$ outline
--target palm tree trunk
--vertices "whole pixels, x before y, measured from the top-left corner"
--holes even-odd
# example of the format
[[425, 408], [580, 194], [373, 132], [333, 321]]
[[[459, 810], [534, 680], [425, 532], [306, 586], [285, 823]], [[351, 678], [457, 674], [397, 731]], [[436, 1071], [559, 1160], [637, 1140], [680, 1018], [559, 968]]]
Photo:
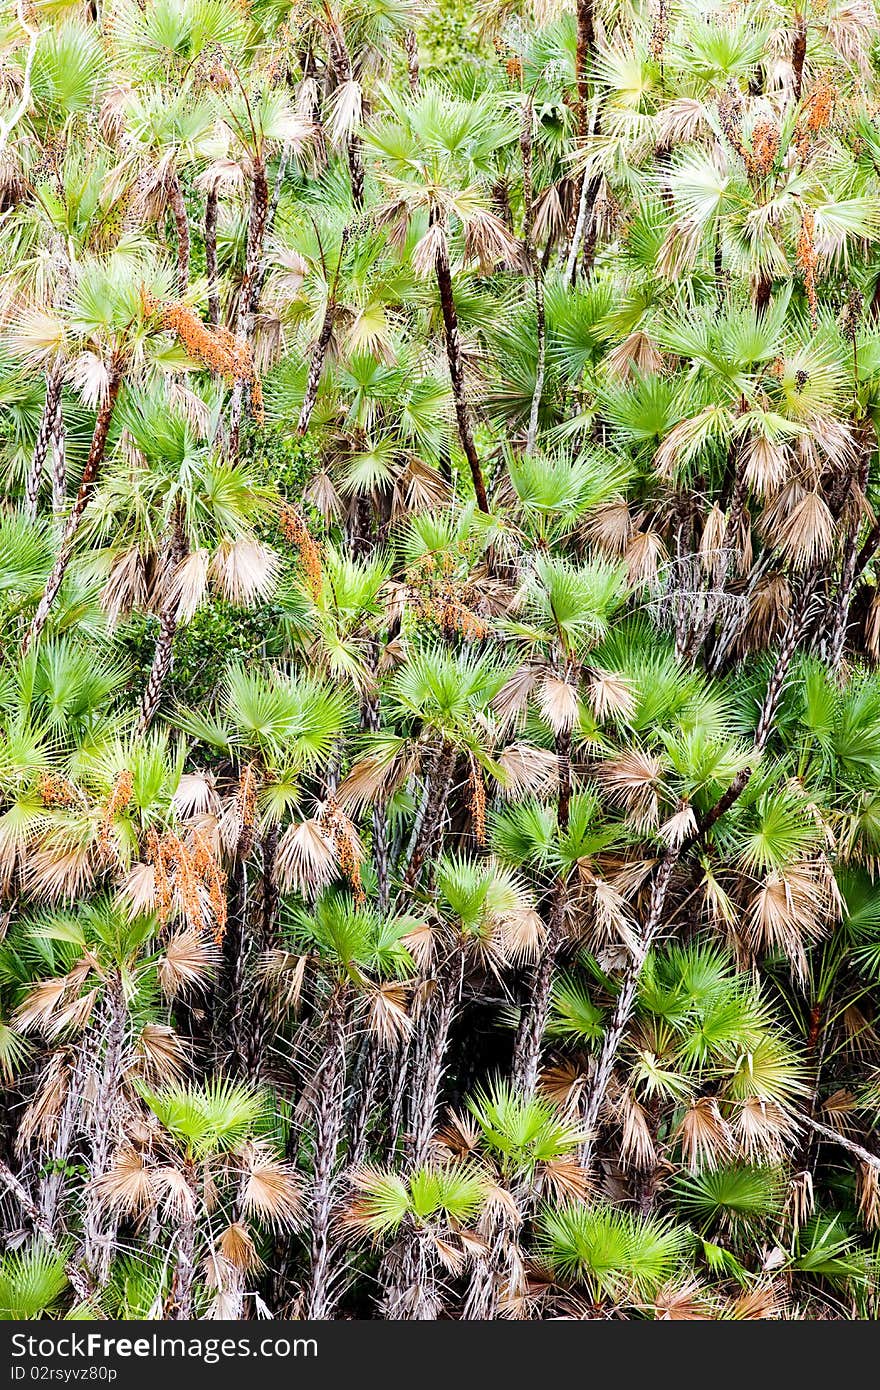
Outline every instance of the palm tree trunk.
[[65, 430], [63, 410], [63, 391], [59, 395], [54, 423], [51, 432], [52, 488], [52, 505], [53, 515], [57, 520], [63, 514], [66, 504], [66, 467]]
[[526, 1097], [532, 1096], [536, 1088], [539, 1062], [550, 1003], [552, 984], [558, 950], [562, 940], [567, 891], [564, 879], [556, 880], [550, 921], [541, 955], [534, 968], [517, 1035], [514, 1058], [514, 1083]]
[[[551, 995], [551, 989], [557, 954], [563, 937], [567, 894], [567, 884], [561, 875], [554, 884], [550, 921], [542, 954], [533, 970], [528, 999], [525, 1003], [515, 1046], [514, 1077], [519, 1088], [529, 1097], [533, 1094], [537, 1081], [538, 1067]], [[571, 759], [571, 730], [563, 730], [556, 736], [557, 773], [558, 777], [557, 822], [559, 834], [564, 835], [569, 827], [572, 790]]]
[[418, 1068], [418, 1092], [415, 1098], [411, 1164], [414, 1168], [420, 1166], [427, 1157], [434, 1130], [449, 1033], [458, 1000], [463, 957], [460, 949], [456, 949], [438, 972], [432, 1006], [426, 1015], [427, 1043]]
[[68, 518], [55, 561], [30, 626], [22, 642], [21, 653], [25, 654], [33, 643], [39, 640], [65, 576], [73, 551], [73, 546], [80, 521], [93, 492], [106, 449], [110, 428], [122, 378], [121, 366], [113, 362], [110, 367], [107, 394], [99, 409], [88, 456], [75, 502]]
[[109, 1169], [113, 1130], [113, 1113], [118, 1097], [123, 1075], [125, 1033], [127, 1013], [121, 975], [116, 971], [107, 984], [108, 1015], [104, 1057], [91, 1120], [92, 1140], [84, 1228], [84, 1261], [100, 1287], [106, 1282], [113, 1253], [112, 1247], [114, 1230], [106, 1230], [104, 1209], [96, 1191], [96, 1185]]
[[418, 42], [414, 30], [408, 29], [405, 34], [405, 45], [407, 57], [407, 71], [410, 90], [413, 95], [418, 95], [420, 76]]
[[[151, 724], [159, 705], [164, 687], [173, 665], [173, 643], [176, 632], [180, 596], [173, 592], [165, 600], [160, 615], [160, 629], [156, 644], [152, 666], [141, 701], [138, 729], [140, 733], [145, 733]], [[173, 571], [185, 556], [187, 546], [179, 506], [175, 511], [172, 526], [172, 537], [167, 560], [169, 581], [173, 582]]]
[[801, 100], [803, 84], [803, 71], [806, 57], [807, 39], [806, 19], [802, 16], [797, 16], [792, 51], [792, 66], [794, 82], [794, 98], [796, 103]]
[[414, 887], [430, 849], [445, 806], [456, 763], [456, 750], [448, 743], [443, 745], [432, 777], [423, 820], [403, 878], [404, 887], [410, 889]]
[[[248, 346], [252, 347], [260, 288], [260, 272], [269, 208], [269, 191], [265, 165], [261, 156], [254, 156], [244, 277], [241, 286], [237, 319], [237, 330]], [[235, 381], [230, 402], [230, 449], [233, 456], [238, 454], [240, 428], [244, 402], [245, 382], [240, 378]]]
[[375, 1035], [369, 1033], [364, 1039], [356, 1073], [352, 1082], [353, 1101], [349, 1126], [348, 1163], [352, 1169], [359, 1167], [366, 1157], [368, 1140], [373, 1120], [383, 1057]]
[[192, 1319], [193, 1303], [193, 1289], [196, 1272], [197, 1217], [199, 1201], [197, 1179], [194, 1166], [189, 1161], [183, 1170], [189, 1192], [189, 1209], [181, 1213], [179, 1220], [177, 1247], [177, 1260], [172, 1284], [170, 1320], [188, 1321]]
[[532, 101], [524, 98], [521, 108], [520, 117], [520, 146], [522, 163], [524, 215], [523, 240], [532, 275], [535, 301], [537, 340], [537, 353], [536, 376], [531, 404], [527, 434], [526, 455], [533, 455], [536, 445], [539, 416], [545, 373], [546, 349], [546, 334], [543, 269], [532, 240], [532, 157], [533, 153], [532, 132]]
[[312, 354], [304, 396], [297, 424], [297, 434], [302, 437], [307, 431], [316, 402], [326, 356], [333, 330], [336, 307], [331, 295], [327, 302], [320, 332]]
[[429, 1232], [411, 1226], [394, 1244], [383, 1262], [379, 1277], [382, 1286], [381, 1315], [384, 1320], [416, 1320], [437, 1321], [442, 1307], [437, 1288], [437, 1261], [432, 1249], [432, 1238]]
[[57, 421], [61, 408], [61, 400], [64, 370], [63, 360], [58, 356], [46, 375], [46, 388], [44, 405], [34, 449], [32, 461], [26, 480], [25, 497], [25, 515], [32, 520], [37, 517], [38, 500], [47, 457], [57, 428]]
[[478, 508], [485, 513], [489, 512], [485, 483], [473, 436], [465, 387], [464, 370], [456, 306], [455, 306], [447, 240], [445, 234], [441, 231], [435, 258], [435, 270], [444, 325], [446, 346], [459, 438], [470, 469]]
[[313, 1320], [326, 1320], [332, 1316], [333, 1304], [330, 1235], [335, 1165], [343, 1123], [346, 1047], [346, 994], [344, 986], [338, 986], [328, 1008], [324, 1056], [315, 1077], [315, 1141], [311, 1203], [311, 1268], [306, 1317]]
[[216, 329], [220, 323], [219, 285], [217, 251], [217, 231], [219, 200], [217, 188], [210, 188], [206, 197], [204, 227], [204, 240], [208, 289], [208, 316], [211, 327]]
[[88, 1060], [96, 1043], [97, 1019], [93, 1019], [83, 1035], [70, 1068], [65, 1095], [56, 1123], [51, 1152], [51, 1164], [40, 1180], [38, 1192], [38, 1204], [42, 1220], [55, 1232], [57, 1222], [59, 1202], [64, 1194], [65, 1183], [64, 1168], [71, 1154], [77, 1130], [77, 1123], [83, 1111], [83, 1094], [88, 1066]]
[[[343, 30], [334, 19], [328, 26], [329, 51], [337, 82], [343, 84], [353, 81], [353, 69]], [[347, 151], [353, 204], [359, 213], [364, 205], [364, 192], [365, 176], [360, 136], [353, 132], [347, 140]]]
[[168, 200], [175, 223], [177, 246], [177, 292], [181, 299], [186, 295], [189, 282], [190, 248], [190, 234], [186, 207], [182, 189], [178, 176], [174, 174], [170, 182]]
[[575, 75], [577, 98], [577, 120], [578, 134], [582, 140], [588, 134], [588, 107], [590, 87], [588, 69], [594, 45], [594, 0], [577, 0], [576, 9], [576, 38]]

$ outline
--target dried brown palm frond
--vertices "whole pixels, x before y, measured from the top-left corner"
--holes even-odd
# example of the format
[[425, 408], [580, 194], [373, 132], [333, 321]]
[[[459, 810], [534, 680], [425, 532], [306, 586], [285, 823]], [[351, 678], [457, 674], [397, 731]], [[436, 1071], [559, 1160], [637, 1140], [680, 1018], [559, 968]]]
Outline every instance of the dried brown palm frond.
[[657, 832], [671, 850], [678, 849], [693, 837], [697, 829], [697, 820], [693, 808], [688, 804], [682, 803], [673, 815], [668, 818], [657, 827]]
[[475, 1120], [468, 1114], [450, 1110], [435, 1137], [435, 1143], [438, 1148], [447, 1152], [453, 1159], [464, 1159], [476, 1153], [480, 1147], [482, 1136], [480, 1129]]
[[723, 1317], [732, 1320], [764, 1320], [784, 1317], [787, 1307], [787, 1296], [784, 1290], [773, 1282], [755, 1286], [727, 1302], [723, 1310]]
[[97, 871], [93, 833], [93, 817], [83, 826], [61, 826], [48, 831], [42, 838], [38, 847], [28, 858], [25, 874], [28, 890], [34, 897], [50, 902], [69, 901], [88, 896], [95, 882]]
[[622, 557], [626, 552], [633, 535], [633, 523], [628, 504], [623, 498], [608, 502], [590, 511], [583, 524], [583, 531], [586, 537], [606, 553], [615, 557]]
[[835, 525], [830, 509], [822, 496], [817, 492], [807, 492], [780, 523], [772, 529], [773, 539], [783, 553], [796, 568], [807, 569], [824, 561], [831, 553], [835, 536]]
[[798, 1231], [805, 1225], [812, 1215], [815, 1205], [815, 1196], [812, 1172], [808, 1168], [793, 1174], [789, 1181], [785, 1209], [786, 1218], [793, 1231]]
[[389, 798], [404, 782], [415, 769], [417, 761], [413, 751], [395, 745], [365, 756], [357, 761], [336, 789], [335, 798], [337, 805], [348, 814], [358, 814], [364, 807]]
[[636, 709], [636, 698], [630, 682], [619, 674], [596, 668], [592, 668], [586, 687], [587, 700], [597, 719], [601, 721], [611, 716], [629, 719]]
[[681, 1143], [683, 1161], [691, 1172], [698, 1172], [705, 1169], [714, 1169], [730, 1157], [735, 1147], [734, 1137], [730, 1126], [722, 1115], [716, 1098], [712, 1096], [700, 1096], [693, 1100], [684, 1111], [674, 1135]]
[[77, 1053], [73, 1048], [59, 1047], [52, 1052], [40, 1074], [34, 1094], [22, 1112], [16, 1133], [15, 1146], [17, 1154], [24, 1154], [35, 1138], [45, 1143], [55, 1135], [59, 1116], [68, 1094], [77, 1060]]
[[302, 1200], [299, 1183], [293, 1169], [285, 1164], [272, 1160], [253, 1144], [242, 1157], [246, 1178], [241, 1195], [242, 1210], [247, 1214], [255, 1216], [272, 1228], [277, 1230], [294, 1229], [302, 1217]]
[[329, 884], [338, 873], [338, 856], [334, 844], [316, 816], [302, 821], [291, 823], [279, 839], [276, 862], [280, 882], [285, 891], [294, 891], [314, 895]]
[[157, 965], [157, 971], [161, 987], [168, 996], [173, 997], [185, 989], [204, 985], [215, 970], [218, 960], [216, 944], [213, 939], [191, 928], [184, 928], [168, 936]]
[[279, 557], [266, 546], [250, 538], [241, 538], [231, 542], [225, 541], [217, 549], [209, 565], [208, 574], [221, 597], [234, 604], [250, 605], [271, 593], [279, 565]]
[[875, 662], [880, 661], [880, 588], [875, 586], [872, 593], [865, 622], [865, 638], [866, 648]]
[[232, 1222], [223, 1231], [219, 1240], [219, 1248], [224, 1260], [235, 1269], [243, 1273], [259, 1273], [264, 1266], [257, 1251], [248, 1228], [241, 1222]]
[[630, 748], [597, 766], [597, 776], [611, 803], [622, 808], [635, 820], [644, 826], [655, 826], [659, 820], [661, 780], [666, 765], [664, 760], [638, 748]]
[[512, 965], [522, 965], [536, 960], [546, 939], [546, 927], [539, 914], [531, 905], [525, 904], [506, 912], [498, 924], [499, 941], [500, 949], [504, 959]]
[[716, 1316], [710, 1290], [701, 1285], [695, 1278], [681, 1283], [672, 1283], [662, 1286], [653, 1297], [650, 1309], [657, 1320], [675, 1321], [684, 1320], [711, 1320]]
[[858, 1108], [858, 1098], [848, 1089], [840, 1088], [822, 1102], [821, 1107], [821, 1115], [824, 1122], [843, 1135], [853, 1129], [855, 1121], [855, 1113]]
[[297, 955], [281, 949], [271, 949], [263, 954], [260, 960], [259, 976], [268, 986], [270, 1004], [276, 1017], [298, 1011], [309, 958], [305, 955]]
[[158, 1171], [147, 1166], [141, 1154], [131, 1147], [125, 1147], [116, 1152], [109, 1170], [95, 1181], [94, 1187], [98, 1200], [105, 1209], [118, 1215], [136, 1217], [153, 1210], [156, 1206], [161, 1188], [154, 1180]]
[[747, 916], [748, 939], [755, 951], [780, 950], [786, 955], [796, 976], [804, 980], [807, 970], [806, 947], [826, 933], [830, 924], [828, 895], [811, 865], [792, 866], [781, 872], [770, 872], [752, 896]]
[[587, 1088], [590, 1075], [574, 1061], [567, 1059], [560, 1059], [539, 1074], [539, 1089], [564, 1112], [576, 1115]]
[[383, 1048], [395, 1049], [411, 1034], [413, 1022], [407, 1007], [408, 989], [406, 985], [395, 981], [367, 987], [366, 996], [368, 1028]]
[[775, 495], [788, 479], [789, 473], [789, 462], [784, 446], [758, 435], [748, 443], [744, 452], [744, 480], [751, 491], [761, 498], [769, 498]]
[[859, 1216], [869, 1231], [880, 1229], [880, 1170], [874, 1165], [860, 1160], [857, 1169], [857, 1191]]
[[736, 1104], [727, 1117], [738, 1153], [748, 1160], [772, 1163], [780, 1161], [792, 1147], [799, 1133], [799, 1127], [794, 1116], [774, 1102], [755, 1096]]
[[626, 566], [628, 583], [635, 588], [646, 586], [654, 589], [658, 582], [660, 569], [667, 557], [666, 547], [660, 534], [655, 531], [635, 530], [632, 535], [623, 554], [623, 559]]
[[507, 799], [514, 800], [518, 798], [541, 793], [550, 794], [554, 791], [558, 777], [558, 760], [554, 752], [526, 742], [518, 741], [508, 745], [498, 754], [496, 761], [503, 774], [497, 781], [501, 794]]
[[625, 381], [635, 372], [642, 376], [659, 372], [663, 365], [663, 354], [646, 331], [635, 329], [612, 349], [605, 358], [605, 365], [611, 375]]
[[48, 1036], [54, 1036], [66, 1026], [72, 1026], [70, 1012], [71, 1004], [77, 1009], [82, 1000], [89, 1000], [90, 1006], [94, 1003], [95, 990], [82, 994], [82, 989], [92, 972], [92, 961], [85, 959], [77, 963], [66, 975], [40, 980], [30, 988], [24, 999], [13, 1014], [12, 1023], [21, 1033], [35, 1030], [44, 1032]]
[[151, 1169], [151, 1183], [157, 1199], [168, 1216], [179, 1220], [192, 1221], [196, 1214], [196, 1198], [184, 1174], [175, 1165], [163, 1164]]
[[646, 1112], [629, 1087], [621, 1087], [611, 1101], [611, 1110], [620, 1129], [620, 1153], [622, 1166], [649, 1172], [657, 1165], [657, 1151]]
[[540, 1165], [536, 1171], [535, 1180], [536, 1187], [552, 1202], [561, 1203], [586, 1200], [593, 1189], [593, 1184], [587, 1171], [575, 1156], [555, 1159]]
[[720, 883], [709, 865], [705, 863], [702, 884], [703, 896], [709, 921], [716, 927], [723, 930], [731, 927], [739, 916], [739, 908], [731, 896]]
[[515, 669], [507, 679], [492, 703], [492, 708], [503, 728], [511, 726], [525, 717], [529, 701], [547, 670], [545, 663], [537, 661], [525, 663]]
[[424, 920], [408, 931], [402, 938], [402, 943], [406, 948], [420, 972], [425, 973], [431, 969], [438, 950], [438, 935], [436, 925]]
[[145, 1024], [135, 1036], [133, 1043], [134, 1071], [152, 1084], [160, 1086], [171, 1084], [179, 1080], [185, 1072], [190, 1059], [186, 1042], [169, 1026], [155, 1022]]
[[784, 629], [791, 609], [792, 593], [788, 579], [782, 573], [772, 573], [761, 578], [750, 594], [748, 612], [739, 643], [740, 647], [747, 650], [762, 650], [776, 641]]

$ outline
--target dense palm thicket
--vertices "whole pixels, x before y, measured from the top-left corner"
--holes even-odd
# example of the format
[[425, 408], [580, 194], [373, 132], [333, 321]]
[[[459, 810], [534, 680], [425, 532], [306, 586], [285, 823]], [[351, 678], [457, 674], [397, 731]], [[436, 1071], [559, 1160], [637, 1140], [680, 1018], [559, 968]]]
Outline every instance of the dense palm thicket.
[[410, 0], [5, 0], [0, 51], [0, 627], [0, 1069], [0, 1317], [858, 1318], [876, 1311], [880, 1095], [880, 465], [880, 32], [873, 0], [594, 0], [427, 5]]

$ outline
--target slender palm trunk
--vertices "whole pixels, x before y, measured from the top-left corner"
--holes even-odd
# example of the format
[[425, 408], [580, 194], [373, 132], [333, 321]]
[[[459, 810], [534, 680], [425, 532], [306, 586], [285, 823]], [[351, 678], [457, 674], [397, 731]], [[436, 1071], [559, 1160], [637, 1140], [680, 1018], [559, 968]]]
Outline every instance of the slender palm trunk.
[[64, 363], [59, 355], [46, 374], [46, 389], [44, 406], [35, 443], [33, 457], [26, 481], [25, 494], [25, 514], [30, 519], [36, 519], [39, 495], [44, 474], [46, 461], [58, 427], [58, 418], [60, 414], [64, 369]]
[[184, 196], [179, 177], [175, 174], [172, 178], [169, 186], [168, 199], [175, 224], [177, 247], [177, 291], [180, 299], [186, 295], [189, 282], [190, 248], [190, 232]]
[[413, 95], [417, 95], [419, 90], [420, 75], [418, 43], [414, 30], [408, 29], [405, 35], [405, 45], [407, 57], [407, 71], [410, 90]]
[[346, 1047], [346, 992], [344, 986], [338, 986], [328, 1008], [324, 1055], [315, 1078], [315, 1143], [311, 1197], [311, 1268], [306, 1317], [315, 1320], [325, 1320], [333, 1316], [333, 1267], [330, 1237], [336, 1158], [343, 1125]]
[[154, 659], [141, 702], [138, 728], [140, 733], [146, 732], [152, 722], [158, 708], [167, 678], [171, 671], [173, 662], [173, 643], [177, 628], [179, 605], [179, 595], [173, 591], [173, 572], [186, 554], [186, 541], [179, 507], [175, 512], [172, 525], [172, 535], [167, 557], [169, 583], [165, 587], [171, 590], [162, 607], [160, 614], [160, 628], [154, 652]]
[[435, 259], [435, 270], [444, 325], [446, 346], [459, 438], [470, 469], [478, 508], [485, 513], [489, 512], [485, 482], [473, 436], [466, 393], [459, 327], [454, 297], [448, 246], [445, 233], [441, 233]]
[[52, 506], [53, 515], [56, 519], [60, 518], [66, 508], [66, 449], [62, 391], [59, 395], [55, 417], [51, 433]]
[[404, 886], [411, 889], [417, 882], [423, 866], [429, 852], [446, 805], [446, 801], [455, 768], [456, 751], [450, 744], [444, 744], [431, 778], [424, 816], [403, 877]]
[[[533, 1095], [537, 1082], [538, 1068], [549, 1007], [556, 959], [563, 938], [567, 895], [567, 884], [561, 875], [554, 884], [550, 920], [541, 955], [533, 970], [527, 999], [524, 1006], [515, 1048], [514, 1065], [514, 1078], [519, 1088], [528, 1096]], [[571, 756], [571, 731], [567, 730], [557, 734], [556, 743], [558, 786], [557, 822], [560, 835], [564, 835], [569, 826], [572, 791]]]
[[110, 368], [108, 390], [104, 401], [100, 406], [87, 459], [76, 498], [68, 518], [55, 561], [30, 626], [22, 643], [22, 656], [39, 639], [46, 624], [52, 606], [62, 585], [73, 551], [74, 542], [81, 519], [93, 492], [104, 456], [122, 376], [120, 365], [113, 363]]
[[356, 1074], [352, 1083], [353, 1094], [349, 1130], [348, 1161], [352, 1169], [359, 1167], [366, 1157], [369, 1134], [374, 1117], [374, 1112], [382, 1068], [383, 1055], [374, 1034], [369, 1034], [364, 1040]]
[[123, 1077], [125, 1035], [127, 1012], [121, 976], [117, 970], [107, 984], [107, 1027], [103, 1061], [97, 1088], [91, 1124], [92, 1138], [84, 1228], [84, 1261], [100, 1287], [106, 1282], [112, 1258], [115, 1224], [108, 1229], [106, 1214], [96, 1191], [96, 1185], [109, 1169], [113, 1141], [113, 1112], [117, 1102]]
[[437, 1261], [430, 1232], [412, 1227], [402, 1234], [389, 1251], [380, 1270], [379, 1281], [382, 1287], [381, 1314], [384, 1320], [417, 1320], [436, 1321], [442, 1308], [437, 1282]]
[[807, 40], [807, 32], [806, 21], [803, 16], [797, 16], [792, 51], [792, 65], [794, 84], [794, 99], [796, 103], [801, 100], [803, 85], [803, 73], [806, 56]]
[[588, 132], [588, 107], [590, 90], [589, 67], [595, 39], [594, 10], [594, 0], [576, 0], [576, 34], [575, 77], [577, 97], [577, 117], [578, 133], [581, 139], [585, 138]]
[[189, 1160], [184, 1167], [184, 1175], [189, 1193], [188, 1208], [180, 1214], [177, 1235], [177, 1258], [172, 1286], [170, 1320], [190, 1321], [193, 1314], [193, 1291], [196, 1273], [197, 1222], [199, 1203], [198, 1183], [195, 1165]]
[[336, 306], [331, 295], [327, 302], [319, 336], [312, 354], [304, 396], [297, 424], [297, 434], [303, 436], [307, 432], [317, 398], [325, 361], [333, 330]]
[[217, 232], [219, 201], [217, 188], [210, 188], [206, 197], [204, 225], [204, 240], [208, 289], [208, 317], [211, 328], [217, 328], [220, 323], [219, 283], [217, 251]]
[[411, 1150], [412, 1167], [419, 1167], [427, 1157], [435, 1125], [449, 1034], [459, 997], [463, 959], [461, 950], [457, 948], [439, 970], [431, 1009], [426, 1014], [427, 1035], [426, 1044], [417, 1068], [418, 1090], [414, 1098], [413, 1135]]
[[[237, 319], [238, 332], [248, 346], [252, 348], [260, 288], [260, 273], [270, 200], [265, 164], [261, 156], [254, 156], [244, 277], [241, 286]], [[240, 378], [235, 381], [230, 401], [230, 450], [234, 458], [238, 452], [241, 422], [245, 395], [245, 382]]]
[[[348, 137], [347, 150], [352, 198], [354, 205], [358, 212], [363, 211], [365, 196], [365, 176], [361, 138], [355, 131]], [[329, 51], [337, 82], [341, 84], [350, 83], [353, 79], [353, 70], [350, 55], [342, 28], [334, 21], [328, 26]]]
[[526, 452], [529, 456], [535, 451], [541, 402], [545, 375], [546, 349], [546, 335], [543, 269], [532, 239], [533, 218], [532, 213], [532, 124], [533, 114], [531, 100], [524, 100], [520, 111], [520, 145], [523, 175], [523, 199], [525, 208], [523, 238], [528, 261], [532, 275], [535, 301], [537, 353], [536, 376], [530, 410], [527, 434]]
[[38, 1204], [42, 1220], [54, 1231], [61, 1222], [59, 1218], [59, 1206], [65, 1194], [65, 1181], [64, 1168], [72, 1152], [84, 1103], [83, 1094], [87, 1076], [89, 1060], [96, 1042], [96, 1017], [87, 1029], [81, 1040], [69, 1071], [64, 1099], [57, 1120], [51, 1148], [51, 1165], [41, 1178], [38, 1190]]

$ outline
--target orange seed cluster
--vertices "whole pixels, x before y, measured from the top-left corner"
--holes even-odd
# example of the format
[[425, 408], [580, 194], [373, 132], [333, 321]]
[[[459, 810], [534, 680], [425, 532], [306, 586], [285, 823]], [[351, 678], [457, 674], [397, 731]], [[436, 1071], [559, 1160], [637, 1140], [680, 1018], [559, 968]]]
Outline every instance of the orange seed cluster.
[[220, 942], [225, 931], [227, 911], [225, 892], [225, 876], [206, 838], [196, 831], [192, 851], [173, 832], [167, 831], [160, 836], [150, 830], [148, 837], [148, 861], [154, 865], [156, 908], [161, 923], [167, 922], [171, 916], [174, 896], [176, 892], [186, 923], [196, 931], [203, 927], [202, 889], [206, 891], [210, 910], [215, 922], [215, 938]]
[[249, 344], [224, 326], [213, 329], [209, 328], [190, 307], [179, 301], [160, 301], [145, 288], [142, 292], [145, 312], [159, 315], [163, 327], [175, 335], [190, 357], [200, 362], [216, 374], [251, 385], [251, 401], [255, 418], [261, 424], [264, 418], [262, 389], [254, 368], [252, 351]]
[[131, 770], [123, 769], [117, 776], [112, 790], [106, 802], [98, 834], [98, 844], [102, 853], [109, 854], [111, 850], [110, 833], [115, 817], [129, 805], [133, 790], [133, 776]]
[[307, 588], [313, 600], [317, 603], [320, 599], [323, 588], [323, 575], [319, 548], [311, 534], [301, 513], [292, 504], [285, 504], [282, 508], [279, 519], [279, 526], [285, 538], [297, 548]]
[[796, 256], [797, 265], [803, 276], [810, 312], [812, 327], [816, 326], [818, 302], [816, 287], [816, 274], [818, 259], [814, 243], [815, 220], [813, 210], [806, 208], [802, 211], [800, 230], [797, 241]]
[[331, 796], [327, 801], [319, 817], [319, 823], [322, 830], [332, 841], [342, 874], [347, 878], [351, 884], [355, 900], [358, 906], [363, 906], [366, 901], [366, 895], [362, 883], [359, 854], [352, 824], [349, 818]]

